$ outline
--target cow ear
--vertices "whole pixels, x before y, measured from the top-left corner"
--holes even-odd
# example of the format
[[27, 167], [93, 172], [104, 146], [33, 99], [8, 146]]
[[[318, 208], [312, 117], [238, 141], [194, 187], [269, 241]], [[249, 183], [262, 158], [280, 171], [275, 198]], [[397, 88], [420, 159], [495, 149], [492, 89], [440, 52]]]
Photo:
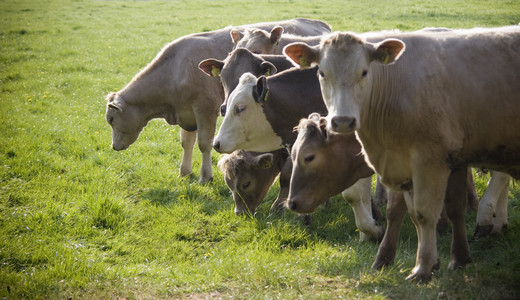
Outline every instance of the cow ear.
[[263, 61], [260, 65], [261, 71], [264, 76], [269, 76], [275, 74], [277, 71], [276, 67], [271, 63], [267, 61]]
[[277, 46], [278, 45], [281, 38], [282, 34], [284, 30], [283, 27], [279, 26], [277, 26], [273, 28], [270, 33], [270, 39], [271, 43]]
[[257, 168], [259, 168], [268, 169], [272, 167], [274, 158], [272, 153], [266, 153], [260, 155], [255, 158], [254, 166]]
[[260, 76], [257, 81], [257, 83], [254, 87], [252, 92], [254, 100], [258, 103], [263, 104], [267, 101], [268, 94], [269, 92], [269, 88], [267, 84], [267, 80], [265, 76]]
[[244, 37], [244, 33], [242, 31], [235, 29], [234, 29], [230, 31], [230, 35], [235, 45]]
[[113, 109], [120, 111], [122, 111], [122, 107], [121, 103], [115, 100], [115, 98], [117, 95], [116, 93], [112, 92], [107, 95], [106, 99], [108, 103], [107, 102], [107, 107]]
[[199, 63], [198, 67], [201, 70], [209, 76], [216, 77], [218, 77], [224, 65], [224, 62], [219, 60], [213, 59], [206, 59]]
[[394, 62], [399, 59], [399, 58], [405, 50], [405, 44], [401, 40], [395, 39], [386, 39], [381, 42], [376, 44], [369, 44], [374, 47], [370, 50], [370, 55], [372, 59], [384, 64], [390, 64]]
[[283, 49], [283, 53], [292, 61], [297, 65], [298, 65], [302, 68], [306, 68], [311, 67], [314, 63], [318, 63], [317, 62], [319, 51], [319, 45], [312, 47], [304, 43], [293, 43], [288, 45]]

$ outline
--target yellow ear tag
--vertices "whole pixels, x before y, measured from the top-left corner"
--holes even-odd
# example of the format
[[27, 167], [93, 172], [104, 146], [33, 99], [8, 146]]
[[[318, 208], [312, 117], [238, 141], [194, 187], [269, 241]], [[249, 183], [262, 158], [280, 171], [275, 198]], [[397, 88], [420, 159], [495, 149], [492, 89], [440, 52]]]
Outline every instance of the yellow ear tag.
[[264, 75], [265, 76], [270, 76], [270, 69], [267, 69], [267, 70]]
[[389, 60], [389, 55], [388, 51], [385, 51], [385, 52], [382, 58], [382, 63], [387, 64], [388, 64]]
[[269, 90], [268, 89], [264, 97], [264, 102], [266, 102], [269, 94]]
[[264, 161], [263, 164], [263, 168], [266, 169], [271, 168], [272, 166], [271, 162], [269, 161]]
[[220, 74], [221, 69], [220, 71], [220, 69], [212, 65], [211, 72], [212, 76], [215, 77], [219, 76]]
[[299, 61], [299, 65], [302, 67], [307, 67], [309, 64], [307, 60], [304, 56], [301, 56]]

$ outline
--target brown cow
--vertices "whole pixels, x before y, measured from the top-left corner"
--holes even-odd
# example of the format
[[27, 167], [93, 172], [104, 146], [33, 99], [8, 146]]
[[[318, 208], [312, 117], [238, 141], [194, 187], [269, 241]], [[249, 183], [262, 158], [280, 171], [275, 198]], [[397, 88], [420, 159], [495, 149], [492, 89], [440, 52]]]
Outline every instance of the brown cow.
[[235, 214], [239, 215], [243, 214], [254, 215], [258, 206], [260, 205], [270, 187], [280, 172], [289, 155], [286, 149], [281, 149], [271, 152], [265, 153], [251, 152], [240, 150], [225, 155], [219, 160], [218, 165], [224, 174], [226, 184], [232, 193], [235, 205]]
[[384, 184], [395, 190], [404, 192], [407, 206], [418, 233], [418, 248], [416, 264], [408, 279], [429, 280], [433, 270], [439, 267], [435, 229], [444, 201], [444, 190], [454, 200], [446, 203], [447, 213], [453, 224], [450, 269], [465, 266], [470, 260], [464, 221], [466, 176], [468, 166], [493, 169], [520, 177], [520, 87], [520, 29], [517, 25], [503, 28], [385, 34], [372, 36], [369, 42], [359, 35], [348, 33], [335, 33], [325, 38], [319, 46], [313, 47], [302, 44], [291, 44], [284, 49], [285, 53], [301, 66], [319, 65], [319, 77], [323, 96], [329, 112], [329, 130], [345, 133], [355, 131], [363, 146], [364, 153]]
[[[198, 131], [198, 144], [202, 154], [202, 162], [199, 182], [207, 182], [212, 178], [211, 159], [211, 143], [216, 127], [217, 111], [223, 100], [222, 88], [218, 80], [203, 75], [197, 68], [200, 61], [206, 58], [211, 57], [222, 59], [233, 49], [233, 44], [230, 38], [231, 27], [214, 31], [193, 34], [182, 37], [167, 45], [155, 58], [151, 63], [140, 72], [120, 92], [110, 93], [107, 97], [107, 105], [106, 118], [112, 129], [112, 147], [116, 150], [123, 150], [129, 147], [138, 137], [141, 131], [151, 119], [162, 118], [172, 125], [179, 125], [181, 129], [181, 142], [183, 149], [183, 156], [180, 171], [182, 176], [191, 174], [193, 149]], [[299, 18], [285, 21], [241, 26], [241, 31], [251, 26], [269, 30], [278, 25], [282, 25], [286, 30], [303, 35], [317, 35], [329, 31], [322, 21]]]

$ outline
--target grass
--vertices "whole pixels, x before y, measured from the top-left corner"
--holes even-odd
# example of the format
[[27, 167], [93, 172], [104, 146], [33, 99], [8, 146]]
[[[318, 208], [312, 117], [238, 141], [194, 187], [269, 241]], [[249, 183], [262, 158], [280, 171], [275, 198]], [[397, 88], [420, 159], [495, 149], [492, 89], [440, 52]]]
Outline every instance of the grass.
[[[416, 241], [415, 230], [407, 219], [402, 231], [395, 265], [381, 272], [369, 270], [378, 248], [374, 243], [359, 243], [351, 209], [337, 196], [331, 204], [315, 213], [312, 226], [304, 227], [292, 213], [282, 217], [268, 215], [269, 206], [276, 197], [278, 185], [271, 189], [256, 218], [234, 217], [231, 196], [216, 166], [213, 184], [199, 185], [195, 179], [179, 178], [180, 156], [179, 128], [169, 126], [162, 121], [153, 121], [145, 128], [137, 142], [124, 152], [112, 152], [110, 129], [104, 119], [106, 93], [120, 89], [170, 41], [190, 33], [217, 29], [225, 26], [298, 17], [310, 17], [327, 21], [337, 30], [363, 31], [385, 29], [413, 30], [428, 26], [467, 27], [517, 24], [520, 20], [520, 3], [512, 1], [250, 1], [0, 1], [0, 286], [0, 299], [124, 298], [129, 299], [185, 298], [291, 299], [369, 298], [376, 299], [411, 298], [443, 298], [510, 299], [519, 297], [520, 254], [520, 192], [516, 183], [510, 188], [509, 229], [504, 235], [472, 242], [469, 247], [474, 262], [464, 270], [449, 272], [447, 268], [450, 234], [440, 236], [438, 243], [442, 266], [429, 284], [417, 285], [403, 280], [415, 262]], [[476, 213], [468, 213], [468, 235], [474, 231]], [[477, 183], [479, 194], [484, 193], [487, 176], [478, 176]], [[200, 154], [195, 152], [194, 178], [199, 176]], [[214, 166], [219, 155], [213, 153]]]

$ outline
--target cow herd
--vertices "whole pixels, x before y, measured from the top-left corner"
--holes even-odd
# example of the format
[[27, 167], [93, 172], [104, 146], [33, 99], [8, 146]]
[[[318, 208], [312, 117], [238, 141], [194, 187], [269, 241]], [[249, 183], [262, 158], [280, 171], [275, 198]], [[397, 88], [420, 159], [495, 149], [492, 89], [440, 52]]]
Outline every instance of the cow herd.
[[[467, 204], [477, 207], [471, 167], [493, 170], [488, 187], [478, 206], [476, 236], [499, 232], [507, 225], [507, 198], [511, 177], [520, 178], [520, 26], [458, 30], [443, 28], [427, 28], [413, 32], [386, 31], [365, 33], [335, 32], [323, 21], [298, 18], [285, 21], [247, 25], [188, 35], [169, 44], [119, 92], [108, 94], [106, 118], [112, 129], [112, 148], [123, 151], [134, 142], [149, 120], [163, 117], [170, 125], [180, 125], [183, 153], [180, 171], [182, 177], [191, 173], [193, 147], [196, 139], [203, 156], [199, 182], [206, 183], [212, 179], [210, 148], [224, 154], [218, 164], [233, 195], [236, 214], [253, 214], [278, 175], [280, 182], [279, 194], [270, 211], [279, 212], [288, 209], [307, 216], [332, 196], [341, 193], [354, 210], [355, 220], [362, 238], [382, 239], [373, 267], [380, 268], [393, 263], [400, 227], [407, 211], [419, 234], [416, 264], [408, 278], [426, 282], [440, 265], [436, 243], [436, 227], [448, 218], [452, 224], [452, 239], [450, 269], [464, 267], [470, 260], [464, 217]], [[386, 203], [386, 230], [380, 224], [381, 215], [378, 204]], [[375, 171], [379, 181], [372, 201], [371, 178]], [[224, 117], [215, 137], [218, 113]]]

